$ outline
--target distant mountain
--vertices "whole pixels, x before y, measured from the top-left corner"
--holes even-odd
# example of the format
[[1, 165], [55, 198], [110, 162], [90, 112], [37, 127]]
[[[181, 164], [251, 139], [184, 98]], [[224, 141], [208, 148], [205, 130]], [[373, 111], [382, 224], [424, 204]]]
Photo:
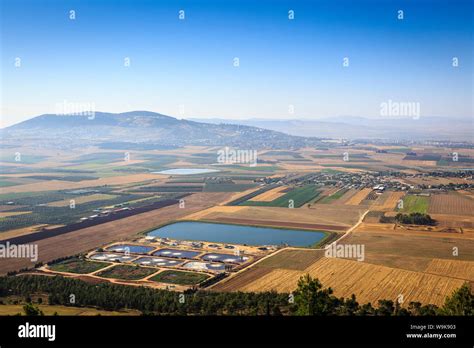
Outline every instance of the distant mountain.
[[357, 139], [415, 140], [439, 140], [474, 141], [474, 126], [473, 119], [434, 117], [422, 117], [418, 119], [408, 118], [397, 118], [375, 119], [359, 117], [342, 116], [340, 117], [317, 119], [318, 120], [262, 119], [230, 120], [216, 118], [212, 119], [191, 119], [197, 121], [203, 121], [218, 124], [239, 124], [264, 128], [289, 134], [309, 137]]
[[295, 148], [314, 145], [319, 143], [318, 139], [285, 134], [281, 132], [248, 125], [224, 124], [216, 124], [185, 120], [181, 120], [157, 113], [146, 111], [133, 111], [124, 113], [112, 113], [96, 112], [93, 116], [81, 115], [65, 115], [49, 114], [41, 115], [1, 130], [1, 135], [6, 139], [36, 139], [42, 142], [48, 141], [74, 143], [97, 143], [105, 141], [116, 141], [181, 146], [186, 145], [227, 146], [238, 146], [242, 148], [256, 149], [265, 147], [282, 148]]

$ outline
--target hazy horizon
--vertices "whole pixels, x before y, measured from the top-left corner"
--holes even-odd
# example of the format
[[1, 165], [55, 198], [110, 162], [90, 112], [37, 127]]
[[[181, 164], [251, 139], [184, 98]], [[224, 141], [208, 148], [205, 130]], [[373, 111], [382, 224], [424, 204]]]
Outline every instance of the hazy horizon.
[[[129, 110], [118, 112], [112, 112], [100, 110], [93, 110], [94, 113], [103, 113], [120, 114], [131, 113], [150, 112], [175, 118], [179, 120], [186, 120], [199, 122], [214, 121], [224, 121], [228, 120], [233, 122], [236, 121], [282, 121], [280, 122], [288, 121], [315, 122], [322, 121], [327, 122], [344, 123], [344, 118], [347, 118], [348, 121], [357, 119], [370, 120], [390, 121], [391, 120], [409, 120], [414, 119], [408, 116], [398, 116], [400, 117], [389, 116], [385, 117], [379, 116], [370, 117], [370, 116], [349, 115], [327, 116], [301, 118], [296, 116], [294, 117], [253, 117], [227, 118], [224, 116], [196, 116], [192, 115], [186, 116], [165, 114], [159, 111], [143, 110]], [[422, 118], [446, 120], [449, 119], [455, 120], [474, 121], [474, 117], [451, 117], [432, 115], [434, 116], [425, 116]], [[32, 119], [36, 117], [48, 114], [57, 114], [54, 112], [53, 112], [29, 116], [12, 124], [4, 125], [0, 124], [0, 130]], [[91, 110], [83, 110], [82, 115], [87, 116]], [[71, 115], [64, 114], [64, 116], [82, 116], [79, 114], [69, 114]]]
[[[6, 0], [2, 2], [2, 102], [0, 127], [9, 126], [41, 114], [56, 113], [59, 105], [66, 103], [93, 105], [95, 110], [118, 113], [128, 110], [148, 110], [179, 118], [270, 119], [318, 119], [344, 116], [380, 118], [380, 104], [389, 101], [418, 104], [421, 115], [472, 119], [472, 2], [462, 0], [455, 7], [439, 1], [379, 2], [368, 0], [355, 3], [348, 1], [254, 2], [243, 0], [233, 3], [213, 1], [183, 1], [178, 4], [172, 1], [119, 1], [111, 10], [108, 2]], [[459, 67], [451, 66], [454, 56], [458, 59]], [[343, 67], [343, 58], [349, 58], [349, 66]], [[399, 9], [403, 11], [403, 20], [397, 18]], [[294, 18], [289, 20], [289, 11], [293, 11]], [[179, 19], [181, 9], [185, 19]], [[70, 11], [75, 11], [73, 20]]]

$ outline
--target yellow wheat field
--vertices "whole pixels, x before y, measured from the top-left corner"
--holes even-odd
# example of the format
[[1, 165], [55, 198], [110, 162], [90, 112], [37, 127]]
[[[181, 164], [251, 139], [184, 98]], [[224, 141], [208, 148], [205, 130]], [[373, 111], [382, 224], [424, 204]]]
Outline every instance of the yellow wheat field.
[[340, 203], [344, 204], [352, 197], [356, 194], [357, 194], [358, 191], [354, 189], [350, 189], [337, 201]]
[[282, 191], [286, 189], [286, 187], [284, 186], [280, 186], [265, 192], [250, 199], [250, 201], [270, 202], [284, 195], [285, 193], [280, 191]]
[[432, 259], [425, 270], [425, 272], [459, 278], [471, 281], [474, 281], [474, 262], [472, 261], [451, 260], [443, 259]]
[[376, 203], [373, 207], [374, 209], [384, 211], [390, 211], [396, 208], [397, 205], [399, 201], [405, 194], [404, 192], [390, 192], [389, 197], [382, 203]]
[[293, 270], [276, 269], [238, 290], [245, 291], [267, 291], [274, 290], [278, 292], [291, 292], [296, 289], [298, 278], [307, 273], [320, 280], [325, 287], [330, 287], [334, 290], [334, 294], [339, 297], [349, 297], [354, 293], [359, 303], [365, 303], [370, 302], [376, 305], [379, 299], [397, 300], [401, 296], [405, 305], [412, 301], [442, 305], [447, 297], [455, 290], [462, 286], [465, 281], [460, 279], [456, 279], [443, 276], [405, 270], [359, 262], [351, 260], [334, 258], [322, 258], [303, 271]]
[[373, 189], [368, 188], [364, 188], [364, 189], [360, 191], [351, 197], [345, 204], [348, 205], [359, 205], [372, 190]]
[[32, 183], [7, 187], [2, 187], [2, 193], [36, 192], [40, 191], [61, 190], [67, 190], [84, 188], [89, 187], [109, 185], [109, 186], [116, 185], [121, 185], [159, 179], [161, 177], [156, 174], [150, 174], [146, 173], [144, 174], [133, 174], [122, 176], [105, 177], [91, 180], [85, 180], [78, 182], [70, 182], [55, 180], [51, 180], [38, 183]]

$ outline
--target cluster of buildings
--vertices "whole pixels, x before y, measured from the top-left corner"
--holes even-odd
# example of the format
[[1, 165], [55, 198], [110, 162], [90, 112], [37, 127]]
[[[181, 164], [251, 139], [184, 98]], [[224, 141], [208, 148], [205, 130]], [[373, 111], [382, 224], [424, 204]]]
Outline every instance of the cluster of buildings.
[[[380, 194], [388, 189], [398, 191], [407, 191], [417, 189], [433, 189], [454, 190], [474, 188], [474, 171], [468, 170], [460, 171], [437, 171], [414, 174], [409, 174], [401, 172], [358, 173], [336, 172], [322, 172], [300, 175], [290, 174], [279, 177], [258, 178], [258, 181], [265, 184], [294, 185], [304, 185], [313, 184], [323, 186], [331, 186], [350, 189], [355, 189], [372, 188], [375, 192]], [[413, 184], [409, 179], [420, 178], [426, 177], [461, 178], [466, 180], [462, 183], [453, 183], [437, 185]]]
[[371, 188], [377, 193], [381, 193], [388, 189], [403, 191], [413, 189], [414, 186], [403, 182], [399, 177], [393, 175], [374, 173], [348, 173], [336, 172], [332, 173], [324, 172], [309, 174], [295, 178], [293, 177], [289, 180], [281, 179], [280, 181], [284, 184], [303, 184], [301, 185], [314, 184], [324, 186], [331, 186], [350, 189], [356, 189]]

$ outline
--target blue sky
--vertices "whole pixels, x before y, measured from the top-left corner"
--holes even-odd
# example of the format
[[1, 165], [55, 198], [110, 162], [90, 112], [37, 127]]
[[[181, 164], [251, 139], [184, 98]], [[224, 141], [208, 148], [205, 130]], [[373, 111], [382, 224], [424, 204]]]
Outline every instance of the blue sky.
[[[2, 127], [44, 113], [53, 113], [62, 102], [94, 105], [97, 111], [120, 112], [134, 110], [150, 110], [178, 117], [261, 118], [314, 118], [344, 116], [379, 117], [380, 104], [389, 100], [420, 103], [421, 115], [428, 116], [473, 117], [473, 2], [465, 0], [392, 0], [257, 1], [163, 0], [158, 1], [130, 0], [113, 1], [1, 0], [1, 47]], [[452, 57], [459, 57], [459, 67], [452, 68]], [[178, 10], [185, 10], [185, 20], [178, 20]], [[397, 20], [397, 10], [404, 10], [404, 20]], [[75, 10], [76, 20], [69, 20], [69, 10]], [[295, 20], [288, 20], [288, 10], [294, 10]], [[239, 57], [240, 67], [233, 67], [234, 57]], [[343, 57], [349, 57], [349, 67], [343, 67]], [[15, 58], [21, 58], [21, 67], [15, 67]], [[130, 58], [130, 67], [124, 67], [125, 57]], [[289, 105], [293, 105], [294, 114], [288, 113]]]

